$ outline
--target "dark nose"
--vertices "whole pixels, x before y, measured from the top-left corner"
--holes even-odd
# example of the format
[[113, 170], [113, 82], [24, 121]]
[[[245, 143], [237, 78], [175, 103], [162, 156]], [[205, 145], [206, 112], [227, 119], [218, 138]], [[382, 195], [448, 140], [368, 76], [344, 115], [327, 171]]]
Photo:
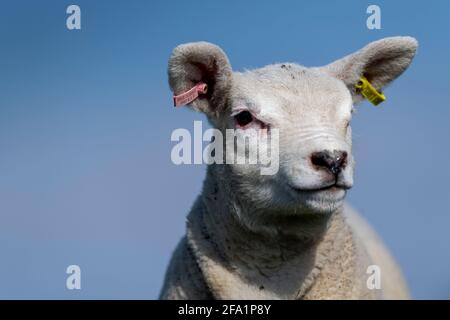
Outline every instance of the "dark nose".
[[314, 165], [320, 167], [328, 169], [332, 174], [336, 175], [342, 171], [345, 167], [347, 163], [347, 152], [343, 151], [336, 151], [338, 150], [331, 151], [325, 150], [320, 152], [314, 152], [311, 156], [311, 160]]

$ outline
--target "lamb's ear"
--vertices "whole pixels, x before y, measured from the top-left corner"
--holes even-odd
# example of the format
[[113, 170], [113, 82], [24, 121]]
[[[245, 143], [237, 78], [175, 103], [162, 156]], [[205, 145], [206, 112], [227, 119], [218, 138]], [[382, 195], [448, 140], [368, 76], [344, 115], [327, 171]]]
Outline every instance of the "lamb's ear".
[[355, 90], [355, 86], [359, 80], [361, 76], [365, 76], [370, 83], [379, 91], [400, 75], [407, 69], [415, 55], [418, 44], [415, 38], [409, 37], [389, 37], [373, 42], [356, 52], [323, 67], [321, 69], [341, 80], [346, 84], [353, 96], [354, 104], [358, 103], [363, 99], [362, 95]]
[[205, 83], [207, 87], [205, 94], [201, 94], [193, 101], [189, 104], [193, 109], [207, 113], [209, 115], [217, 114], [225, 107], [226, 101], [231, 83], [231, 78], [232, 72], [230, 64], [226, 55], [221, 48], [213, 44], [205, 42], [196, 42], [177, 46], [173, 51], [169, 61], [168, 68], [169, 84], [175, 96], [179, 95], [191, 89], [198, 83]]

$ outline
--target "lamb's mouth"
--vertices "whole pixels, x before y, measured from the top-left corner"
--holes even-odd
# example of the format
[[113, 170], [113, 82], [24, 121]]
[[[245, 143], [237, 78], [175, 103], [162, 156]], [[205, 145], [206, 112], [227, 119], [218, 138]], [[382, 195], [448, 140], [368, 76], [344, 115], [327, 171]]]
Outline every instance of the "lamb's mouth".
[[339, 183], [334, 183], [332, 184], [317, 188], [303, 188], [305, 187], [300, 188], [289, 185], [289, 187], [297, 192], [307, 193], [311, 193], [323, 191], [332, 191], [330, 192], [344, 191], [349, 189], [352, 187], [347, 185]]

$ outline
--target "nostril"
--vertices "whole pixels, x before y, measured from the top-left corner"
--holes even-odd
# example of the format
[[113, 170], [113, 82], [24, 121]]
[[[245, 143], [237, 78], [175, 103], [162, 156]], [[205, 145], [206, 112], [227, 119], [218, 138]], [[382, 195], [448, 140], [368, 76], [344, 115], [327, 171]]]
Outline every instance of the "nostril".
[[329, 165], [328, 160], [329, 156], [327, 152], [314, 152], [311, 156], [311, 162], [315, 165], [321, 167], [329, 167]]
[[330, 171], [335, 175], [339, 173], [346, 166], [348, 154], [344, 151], [338, 151], [334, 150], [333, 152], [328, 151], [314, 152], [311, 156], [311, 160], [312, 164], [318, 167], [326, 168]]
[[337, 152], [338, 156], [337, 154], [336, 161], [337, 161], [339, 166], [344, 168], [347, 162], [347, 158], [348, 156], [347, 152], [343, 151], [341, 152]]

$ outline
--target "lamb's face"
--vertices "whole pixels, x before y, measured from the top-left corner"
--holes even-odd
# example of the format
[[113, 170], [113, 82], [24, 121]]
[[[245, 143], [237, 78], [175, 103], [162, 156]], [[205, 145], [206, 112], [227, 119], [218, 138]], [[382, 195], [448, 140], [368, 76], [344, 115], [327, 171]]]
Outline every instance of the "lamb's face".
[[[258, 220], [254, 212], [273, 213], [278, 217], [283, 214], [326, 213], [333, 211], [341, 205], [347, 189], [351, 187], [354, 161], [351, 152], [351, 137], [350, 122], [352, 106], [364, 98], [354, 87], [363, 75], [377, 90], [381, 90], [404, 71], [410, 64], [416, 52], [417, 41], [409, 37], [392, 37], [373, 42], [354, 53], [325, 66], [309, 69], [293, 64], [273, 65], [260, 69], [243, 73], [234, 73], [226, 55], [218, 46], [204, 42], [185, 44], [175, 48], [169, 61], [169, 83], [175, 95], [195, 92], [198, 84], [202, 89], [199, 95], [185, 102], [194, 109], [206, 113], [213, 124], [224, 133], [228, 129], [241, 129], [236, 135], [243, 135], [251, 129], [256, 129], [258, 141], [278, 131], [279, 137], [278, 151], [271, 147], [271, 151], [278, 152], [280, 168], [271, 175], [262, 175], [261, 165], [256, 164], [246, 165], [229, 163], [222, 165], [217, 180], [226, 183], [247, 207], [256, 210], [248, 210], [253, 216], [243, 216], [243, 222], [257, 226]], [[207, 93], [203, 90], [207, 84]], [[274, 221], [266, 218], [265, 222]]]
[[262, 135], [257, 133], [258, 147], [266, 149], [266, 135], [271, 135], [274, 130], [278, 130], [279, 138], [279, 146], [273, 150], [278, 151], [279, 167], [268, 175], [261, 175], [261, 168], [264, 164], [249, 165], [231, 164], [230, 181], [236, 182], [232, 187], [236, 189], [255, 206], [270, 207], [278, 209], [296, 209], [300, 212], [316, 212], [320, 213], [333, 211], [341, 205], [347, 190], [353, 185], [353, 158], [351, 152], [351, 133], [350, 122], [352, 110], [352, 96], [343, 82], [317, 69], [310, 69], [294, 64], [279, 64], [243, 73], [234, 73], [227, 109], [220, 118], [221, 129], [237, 129], [237, 136], [247, 135], [249, 131], [262, 131]]

